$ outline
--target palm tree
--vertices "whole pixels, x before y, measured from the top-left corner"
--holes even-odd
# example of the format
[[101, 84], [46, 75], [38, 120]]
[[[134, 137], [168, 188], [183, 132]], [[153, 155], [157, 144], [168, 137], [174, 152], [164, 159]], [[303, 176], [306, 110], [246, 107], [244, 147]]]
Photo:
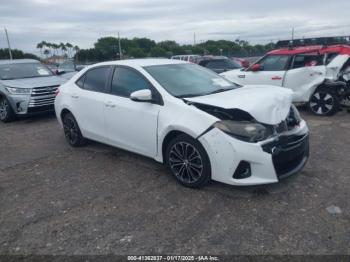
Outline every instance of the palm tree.
[[50, 54], [50, 51], [47, 49], [44, 50], [44, 55], [46, 55], [46, 59], [47, 59], [49, 54]]
[[62, 55], [63, 57], [65, 55], [67, 50], [65, 45], [62, 41], [59, 45], [60, 49], [61, 49]]
[[70, 43], [68, 42], [64, 45], [67, 47], [68, 51], [68, 57], [71, 57], [71, 51], [73, 50], [71, 50], [73, 47], [74, 46]]
[[74, 51], [76, 56], [76, 60], [78, 61], [78, 53], [80, 49], [76, 44], [73, 48]]
[[42, 58], [43, 54], [42, 50], [44, 46], [44, 41], [41, 41], [41, 42], [37, 44], [36, 48], [40, 50], [40, 55]]

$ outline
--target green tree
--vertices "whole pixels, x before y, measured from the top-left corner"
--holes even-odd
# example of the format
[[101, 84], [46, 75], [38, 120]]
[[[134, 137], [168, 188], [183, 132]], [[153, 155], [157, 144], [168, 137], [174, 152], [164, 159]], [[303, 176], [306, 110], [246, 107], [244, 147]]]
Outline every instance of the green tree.
[[130, 48], [129, 52], [128, 53], [129, 56], [133, 58], [142, 58], [147, 56], [147, 55], [143, 49], [138, 47], [136, 48]]
[[167, 55], [167, 54], [166, 50], [159, 46], [154, 46], [156, 47], [152, 47], [150, 51], [150, 56], [153, 57], [166, 57]]

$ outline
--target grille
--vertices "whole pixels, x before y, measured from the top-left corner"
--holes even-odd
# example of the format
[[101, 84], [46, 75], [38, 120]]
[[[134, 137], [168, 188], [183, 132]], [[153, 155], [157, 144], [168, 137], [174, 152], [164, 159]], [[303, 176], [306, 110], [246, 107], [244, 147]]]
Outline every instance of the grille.
[[55, 92], [58, 88], [58, 86], [49, 86], [45, 87], [37, 87], [33, 88], [31, 95], [31, 98], [29, 103], [29, 107], [38, 107], [52, 105], [54, 104], [55, 94]]
[[308, 158], [309, 154], [309, 139], [307, 134], [303, 136], [290, 136], [282, 137], [278, 140], [270, 143], [263, 146], [263, 150], [268, 153], [272, 154], [273, 163], [277, 174], [280, 179], [297, 168]]

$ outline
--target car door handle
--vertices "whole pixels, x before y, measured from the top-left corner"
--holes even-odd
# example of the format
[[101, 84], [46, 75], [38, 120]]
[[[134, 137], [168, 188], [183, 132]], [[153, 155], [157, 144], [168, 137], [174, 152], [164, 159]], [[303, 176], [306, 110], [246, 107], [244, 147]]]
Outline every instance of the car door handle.
[[71, 97], [74, 98], [79, 98], [79, 95], [75, 94], [72, 94]]
[[238, 75], [238, 78], [245, 78], [245, 75]]
[[275, 76], [270, 79], [272, 80], [282, 80], [282, 77], [278, 76]]
[[116, 106], [113, 102], [109, 101], [105, 103], [105, 106], [108, 107], [114, 108]]

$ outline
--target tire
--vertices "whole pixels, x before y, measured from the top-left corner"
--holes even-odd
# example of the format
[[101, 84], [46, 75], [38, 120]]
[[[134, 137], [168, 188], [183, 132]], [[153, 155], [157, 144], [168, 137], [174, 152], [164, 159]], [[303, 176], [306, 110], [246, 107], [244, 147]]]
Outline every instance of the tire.
[[77, 122], [73, 115], [70, 113], [68, 113], [64, 115], [62, 120], [63, 124], [64, 133], [67, 141], [71, 146], [75, 147], [79, 147], [85, 145], [86, 141], [87, 140], [83, 137]]
[[167, 167], [178, 182], [183, 185], [187, 187], [194, 188], [198, 188], [203, 186], [207, 184], [211, 179], [211, 167], [209, 158], [204, 148], [198, 141], [187, 135], [179, 135], [170, 141], [166, 149], [165, 159]]
[[0, 100], [0, 121], [7, 123], [13, 121], [15, 118], [15, 114], [9, 102], [5, 97], [1, 97]]
[[329, 116], [333, 115], [337, 112], [339, 111], [339, 97], [333, 92], [328, 89], [320, 89], [315, 91], [313, 95], [312, 95], [308, 104], [310, 111], [316, 115], [321, 116]]

